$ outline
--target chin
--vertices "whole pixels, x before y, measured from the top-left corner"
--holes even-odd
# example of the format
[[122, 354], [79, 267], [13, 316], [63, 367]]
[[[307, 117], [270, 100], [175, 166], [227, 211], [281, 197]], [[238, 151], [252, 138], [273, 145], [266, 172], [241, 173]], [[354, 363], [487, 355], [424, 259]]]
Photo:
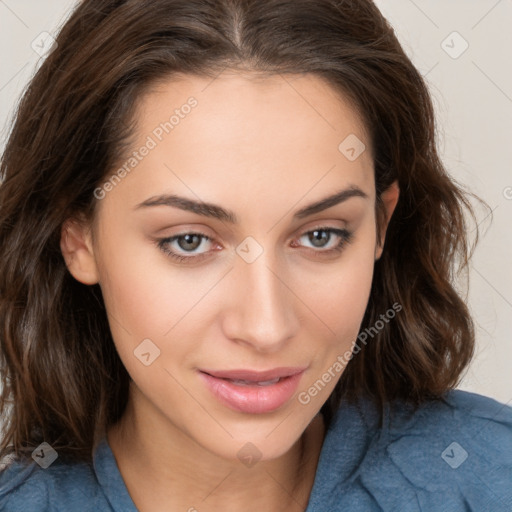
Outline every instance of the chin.
[[279, 418], [275, 416], [262, 421], [261, 414], [256, 422], [247, 419], [231, 426], [227, 423], [222, 423], [231, 436], [227, 434], [222, 439], [212, 443], [213, 438], [204, 439], [203, 446], [213, 453], [222, 458], [241, 462], [247, 465], [247, 461], [268, 461], [277, 459], [287, 453], [300, 439], [312, 418], [297, 419], [293, 414], [286, 413]]

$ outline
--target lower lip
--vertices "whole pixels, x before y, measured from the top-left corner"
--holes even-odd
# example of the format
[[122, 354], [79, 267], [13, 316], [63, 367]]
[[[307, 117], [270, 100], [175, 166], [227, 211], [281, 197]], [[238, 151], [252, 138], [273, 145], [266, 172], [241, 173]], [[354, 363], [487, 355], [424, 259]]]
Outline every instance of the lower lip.
[[292, 376], [286, 377], [274, 384], [265, 386], [253, 385], [237, 385], [230, 381], [222, 378], [217, 378], [203, 372], [198, 372], [212, 393], [224, 404], [234, 410], [245, 413], [258, 414], [271, 412], [276, 410], [289, 401], [296, 391], [304, 371], [303, 371]]

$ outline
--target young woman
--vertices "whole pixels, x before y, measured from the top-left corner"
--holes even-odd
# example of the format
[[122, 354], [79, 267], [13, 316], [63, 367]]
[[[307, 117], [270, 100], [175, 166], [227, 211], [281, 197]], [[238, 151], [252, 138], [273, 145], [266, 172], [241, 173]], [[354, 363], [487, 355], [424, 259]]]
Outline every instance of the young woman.
[[89, 0], [79, 3], [23, 97], [1, 163], [0, 210], [1, 438], [0, 509], [7, 511], [353, 511], [510, 511], [512, 507], [512, 409], [490, 398], [454, 389], [473, 354], [475, 328], [453, 281], [472, 256], [464, 210], [473, 215], [466, 193], [446, 172], [436, 151], [433, 109], [425, 83], [402, 50], [390, 26], [370, 0]]

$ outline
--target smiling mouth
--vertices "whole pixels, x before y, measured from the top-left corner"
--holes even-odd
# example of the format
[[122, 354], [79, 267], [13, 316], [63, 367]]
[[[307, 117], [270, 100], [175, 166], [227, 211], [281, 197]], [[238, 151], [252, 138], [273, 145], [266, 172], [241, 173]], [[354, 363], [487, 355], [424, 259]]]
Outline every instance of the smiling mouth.
[[278, 368], [262, 372], [257, 372], [250, 370], [213, 371], [199, 370], [199, 375], [212, 394], [224, 405], [235, 411], [253, 414], [267, 413], [277, 410], [288, 402], [294, 394], [306, 368], [302, 367], [286, 368]]

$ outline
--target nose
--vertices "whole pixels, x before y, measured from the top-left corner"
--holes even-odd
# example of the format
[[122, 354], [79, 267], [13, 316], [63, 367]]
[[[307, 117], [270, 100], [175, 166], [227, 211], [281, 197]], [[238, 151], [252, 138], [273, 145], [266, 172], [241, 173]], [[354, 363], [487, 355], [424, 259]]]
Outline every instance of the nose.
[[279, 352], [296, 334], [299, 327], [299, 321], [295, 307], [297, 300], [292, 290], [292, 285], [287, 278], [286, 272], [279, 267], [269, 251], [265, 251], [256, 261], [249, 263], [238, 257], [235, 263], [235, 267], [230, 274], [229, 305], [223, 316], [223, 328], [225, 336], [234, 341], [246, 344], [260, 352]]

